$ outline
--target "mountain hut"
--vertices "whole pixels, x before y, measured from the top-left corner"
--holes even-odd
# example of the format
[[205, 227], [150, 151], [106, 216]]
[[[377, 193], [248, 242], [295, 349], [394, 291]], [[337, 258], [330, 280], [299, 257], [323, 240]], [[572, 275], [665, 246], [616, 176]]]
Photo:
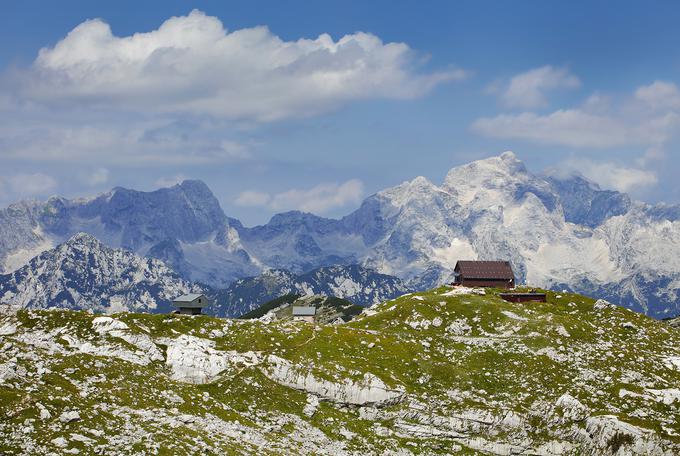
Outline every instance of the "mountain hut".
[[293, 306], [292, 310], [293, 320], [303, 320], [311, 323], [315, 323], [316, 308], [312, 306]]
[[174, 313], [188, 315], [200, 315], [203, 308], [210, 304], [207, 297], [203, 294], [190, 293], [180, 296], [172, 301], [172, 305], [178, 309]]
[[508, 261], [468, 261], [462, 260], [457, 262], [454, 269], [455, 279], [452, 285], [460, 285], [470, 287], [477, 287], [514, 288], [515, 284], [515, 277], [511, 266]]

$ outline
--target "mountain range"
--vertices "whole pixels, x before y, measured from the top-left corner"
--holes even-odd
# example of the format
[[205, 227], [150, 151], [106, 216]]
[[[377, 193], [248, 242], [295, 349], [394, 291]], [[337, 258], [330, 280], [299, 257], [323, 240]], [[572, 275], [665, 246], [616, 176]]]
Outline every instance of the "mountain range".
[[147, 192], [118, 188], [90, 199], [51, 198], [45, 202], [23, 201], [0, 211], [0, 263], [5, 274], [19, 270], [35, 256], [65, 242], [80, 232], [89, 233], [108, 247], [126, 249], [141, 257], [157, 258], [177, 273], [183, 280], [222, 290], [239, 284], [238, 280], [248, 277], [261, 283], [274, 276], [299, 276], [319, 268], [357, 265], [383, 275], [398, 279], [403, 289], [425, 289], [450, 281], [457, 259], [508, 259], [512, 264], [519, 282], [559, 290], [565, 289], [599, 296], [659, 318], [680, 313], [680, 205], [650, 204], [634, 201], [624, 193], [602, 189], [582, 176], [540, 175], [531, 173], [513, 153], [508, 153], [453, 168], [438, 186], [422, 176], [369, 196], [356, 211], [338, 220], [295, 211], [275, 215], [267, 224], [248, 228], [237, 220], [226, 216], [210, 189], [201, 181], [185, 181], [173, 187]]
[[43, 252], [12, 273], [0, 275], [0, 301], [24, 307], [39, 308], [53, 307], [111, 313], [121, 311], [164, 313], [170, 311], [173, 298], [189, 292], [207, 293], [212, 302], [206, 312], [213, 315], [228, 317], [237, 317], [256, 309], [262, 304], [275, 298], [293, 293], [303, 296], [318, 294], [347, 298], [357, 305], [368, 306], [412, 291], [396, 277], [381, 274], [357, 265], [323, 267], [298, 275], [282, 270], [269, 270], [257, 276], [238, 279], [225, 289], [219, 289], [186, 280], [159, 259], [142, 257], [126, 249], [108, 247], [91, 235], [77, 232], [72, 238], [52, 249]]

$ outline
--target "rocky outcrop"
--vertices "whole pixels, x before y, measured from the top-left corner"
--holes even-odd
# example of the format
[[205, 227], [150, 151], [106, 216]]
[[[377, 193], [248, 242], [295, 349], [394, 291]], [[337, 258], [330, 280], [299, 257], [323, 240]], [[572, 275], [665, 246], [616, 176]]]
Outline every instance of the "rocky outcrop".
[[269, 355], [267, 359], [267, 364], [261, 368], [262, 372], [271, 379], [283, 385], [307, 392], [329, 401], [350, 405], [384, 405], [396, 402], [403, 396], [404, 392], [402, 388], [388, 388], [382, 380], [370, 373], [365, 373], [362, 380], [356, 382], [346, 378], [340, 382], [334, 382], [318, 378], [308, 371], [301, 370], [286, 360], [275, 355]]
[[171, 370], [171, 376], [173, 380], [196, 384], [202, 384], [211, 382], [220, 374], [232, 365], [252, 366], [260, 362], [259, 356], [253, 352], [240, 353], [232, 351], [225, 352], [216, 350], [213, 341], [188, 335], [182, 335], [175, 339], [164, 339], [162, 342], [167, 344], [166, 363]]
[[594, 453], [602, 454], [607, 453], [623, 456], [634, 455], [656, 455], [671, 456], [677, 454], [678, 447], [671, 448], [668, 443], [661, 440], [653, 431], [641, 428], [619, 420], [616, 416], [610, 415], [590, 416], [586, 421], [585, 429], [586, 433], [583, 437], [585, 443], [592, 447]]
[[566, 392], [556, 402], [556, 406], [559, 412], [566, 422], [573, 421], [579, 422], [584, 420], [589, 416], [590, 412], [588, 408], [575, 398]]
[[0, 336], [7, 336], [16, 333], [17, 327], [16, 323], [6, 322], [4, 323], [0, 323]]
[[163, 355], [151, 338], [151, 337], [145, 334], [131, 332], [125, 323], [110, 317], [97, 317], [92, 322], [94, 330], [100, 334], [107, 334], [112, 337], [118, 338], [139, 349], [138, 354], [147, 357], [149, 362], [160, 361], [164, 360]]
[[175, 380], [198, 384], [207, 383], [213, 379], [228, 367], [228, 360], [225, 354], [214, 349], [214, 343], [209, 340], [186, 335], [183, 335], [178, 338], [168, 342], [168, 347], [166, 353], [166, 363], [171, 370], [171, 378]]

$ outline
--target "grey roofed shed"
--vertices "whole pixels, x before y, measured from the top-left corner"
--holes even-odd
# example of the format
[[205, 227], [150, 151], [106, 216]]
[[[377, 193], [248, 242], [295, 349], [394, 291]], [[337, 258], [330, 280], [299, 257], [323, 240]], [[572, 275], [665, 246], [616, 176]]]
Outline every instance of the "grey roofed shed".
[[208, 298], [204, 294], [190, 293], [191, 294], [186, 294], [174, 299], [172, 304], [176, 307], [185, 308], [203, 308], [209, 304]]
[[315, 316], [316, 310], [316, 308], [312, 306], [294, 306], [292, 310], [293, 312], [293, 316]]

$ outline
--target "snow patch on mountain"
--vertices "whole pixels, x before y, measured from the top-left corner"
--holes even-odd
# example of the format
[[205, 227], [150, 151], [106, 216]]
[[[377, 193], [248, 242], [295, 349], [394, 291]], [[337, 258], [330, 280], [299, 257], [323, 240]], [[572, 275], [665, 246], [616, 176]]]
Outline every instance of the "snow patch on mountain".
[[13, 272], [26, 264], [34, 257], [45, 251], [54, 247], [54, 243], [52, 240], [45, 236], [40, 227], [36, 227], [33, 231], [34, 236], [39, 240], [35, 245], [26, 249], [18, 250], [8, 255], [7, 256], [4, 262], [4, 266], [1, 270], [8, 272]]

